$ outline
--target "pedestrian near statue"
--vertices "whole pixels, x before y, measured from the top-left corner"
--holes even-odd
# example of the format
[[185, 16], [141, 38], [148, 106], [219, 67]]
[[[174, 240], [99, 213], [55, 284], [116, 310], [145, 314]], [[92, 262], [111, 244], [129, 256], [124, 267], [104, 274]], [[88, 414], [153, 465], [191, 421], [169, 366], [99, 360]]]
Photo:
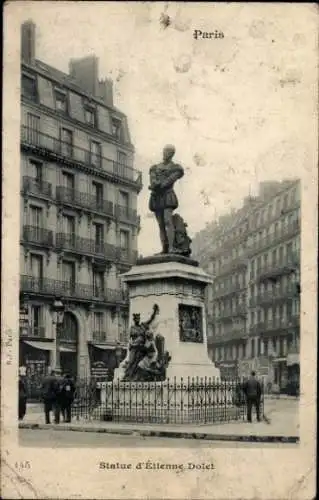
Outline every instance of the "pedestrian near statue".
[[253, 370], [249, 379], [244, 383], [243, 387], [243, 391], [246, 397], [247, 409], [247, 418], [248, 422], [252, 422], [252, 408], [255, 407], [257, 419], [258, 422], [260, 422], [260, 408], [262, 392], [262, 388], [261, 383], [257, 380], [256, 375]]
[[54, 419], [55, 423], [59, 423], [59, 412], [58, 401], [59, 379], [56, 373], [53, 369], [50, 374], [46, 375], [43, 380], [42, 387], [42, 397], [44, 405], [45, 421], [46, 424], [50, 424], [50, 412], [54, 411]]
[[[69, 373], [65, 373], [62, 381], [59, 386], [58, 399], [58, 403], [57, 408], [62, 415], [64, 422], [71, 423], [71, 412], [72, 404], [74, 400], [75, 389], [75, 385]], [[60, 417], [59, 414], [58, 421]]]
[[20, 373], [19, 376], [19, 391], [18, 410], [18, 414], [19, 420], [23, 420], [24, 417], [26, 413], [27, 405], [27, 388], [26, 384], [25, 379]]

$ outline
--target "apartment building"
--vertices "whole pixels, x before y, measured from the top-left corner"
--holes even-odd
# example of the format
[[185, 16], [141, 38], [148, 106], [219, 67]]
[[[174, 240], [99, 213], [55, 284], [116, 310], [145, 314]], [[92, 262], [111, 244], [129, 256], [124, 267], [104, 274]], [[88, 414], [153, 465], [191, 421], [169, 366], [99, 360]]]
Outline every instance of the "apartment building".
[[[126, 116], [114, 106], [112, 80], [98, 78], [98, 59], [93, 56], [70, 61], [68, 75], [35, 58], [36, 28], [30, 20], [22, 26], [21, 67], [21, 200], [20, 310], [24, 313], [20, 336], [20, 364], [36, 372], [45, 370], [48, 365], [55, 366], [58, 355], [62, 370], [68, 370], [74, 375], [87, 376], [93, 363], [100, 361], [111, 370], [116, 366], [116, 346], [125, 346], [128, 327], [128, 301], [119, 276], [131, 267], [137, 257], [137, 238], [140, 222], [137, 212], [137, 197], [142, 187], [141, 173], [133, 168], [134, 154]], [[55, 338], [56, 327], [53, 321], [53, 305], [57, 298], [64, 306], [63, 324], [58, 330], [58, 345]]]
[[248, 302], [249, 356], [255, 361], [257, 369], [264, 374], [268, 382], [276, 384], [282, 391], [291, 382], [299, 382], [300, 320], [300, 299], [298, 291], [300, 280], [300, 185], [299, 181], [285, 181], [277, 190], [265, 184], [265, 193], [262, 193], [264, 200], [250, 218], [249, 225], [249, 235], [247, 243], [248, 271]]
[[242, 208], [219, 219], [218, 224], [194, 238], [195, 253], [201, 264], [213, 277], [213, 284], [208, 293], [208, 340], [209, 354], [220, 369], [223, 377], [246, 376], [253, 368], [264, 378], [265, 382], [284, 391], [291, 382], [299, 384], [299, 296], [298, 289], [300, 281], [300, 181], [269, 182], [261, 183], [258, 196], [245, 198]]

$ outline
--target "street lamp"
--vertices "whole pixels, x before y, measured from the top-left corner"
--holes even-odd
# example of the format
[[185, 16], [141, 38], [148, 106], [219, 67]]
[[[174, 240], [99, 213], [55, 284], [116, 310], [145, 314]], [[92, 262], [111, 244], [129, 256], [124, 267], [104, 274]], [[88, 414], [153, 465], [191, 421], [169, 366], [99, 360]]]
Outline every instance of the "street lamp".
[[55, 328], [55, 365], [55, 370], [59, 373], [61, 372], [60, 361], [60, 355], [59, 342], [61, 327], [63, 323], [65, 308], [63, 303], [60, 298], [56, 298], [54, 302], [52, 307], [53, 313], [53, 324]]

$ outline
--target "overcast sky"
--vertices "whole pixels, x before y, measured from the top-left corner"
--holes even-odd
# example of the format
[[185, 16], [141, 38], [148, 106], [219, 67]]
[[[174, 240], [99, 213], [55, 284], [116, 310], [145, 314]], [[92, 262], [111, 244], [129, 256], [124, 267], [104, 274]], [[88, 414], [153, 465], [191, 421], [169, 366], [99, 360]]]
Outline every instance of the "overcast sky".
[[[234, 207], [240, 206], [242, 198], [250, 192], [255, 193], [258, 181], [302, 176], [313, 153], [312, 120], [314, 116], [313, 94], [316, 83], [314, 68], [316, 53], [314, 6], [298, 4], [222, 4], [70, 2], [30, 2], [28, 8], [17, 2], [17, 19], [32, 19], [37, 25], [36, 57], [67, 73], [69, 59], [94, 54], [99, 57], [100, 77], [112, 76], [115, 86], [115, 105], [127, 114], [133, 142], [136, 148], [136, 168], [143, 171], [144, 189], [140, 196], [139, 208], [142, 218], [142, 228], [139, 238], [139, 249], [143, 255], [160, 250], [155, 221], [148, 216], [148, 167], [160, 159], [162, 147], [169, 142], [176, 146], [176, 160], [185, 167], [185, 177], [175, 186], [180, 202], [180, 213], [188, 222], [191, 235], [203, 228], [207, 222]], [[224, 39], [195, 40], [192, 35], [195, 28], [204, 31], [223, 31]], [[165, 30], [159, 22], [162, 11], [170, 16], [172, 24]]]

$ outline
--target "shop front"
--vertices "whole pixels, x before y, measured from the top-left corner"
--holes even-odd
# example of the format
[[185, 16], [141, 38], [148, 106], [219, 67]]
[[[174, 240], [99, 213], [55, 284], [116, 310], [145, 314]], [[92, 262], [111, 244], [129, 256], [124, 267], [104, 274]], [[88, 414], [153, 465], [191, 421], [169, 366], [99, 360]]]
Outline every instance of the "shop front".
[[39, 341], [21, 339], [19, 347], [19, 366], [24, 368], [26, 385], [27, 385], [28, 400], [39, 400], [41, 396], [41, 389], [43, 378], [49, 371], [51, 354], [54, 349], [54, 342], [50, 339]]
[[273, 359], [274, 371], [274, 384], [278, 387], [279, 391], [281, 394], [285, 394], [287, 390], [288, 380], [287, 358], [275, 358]]

